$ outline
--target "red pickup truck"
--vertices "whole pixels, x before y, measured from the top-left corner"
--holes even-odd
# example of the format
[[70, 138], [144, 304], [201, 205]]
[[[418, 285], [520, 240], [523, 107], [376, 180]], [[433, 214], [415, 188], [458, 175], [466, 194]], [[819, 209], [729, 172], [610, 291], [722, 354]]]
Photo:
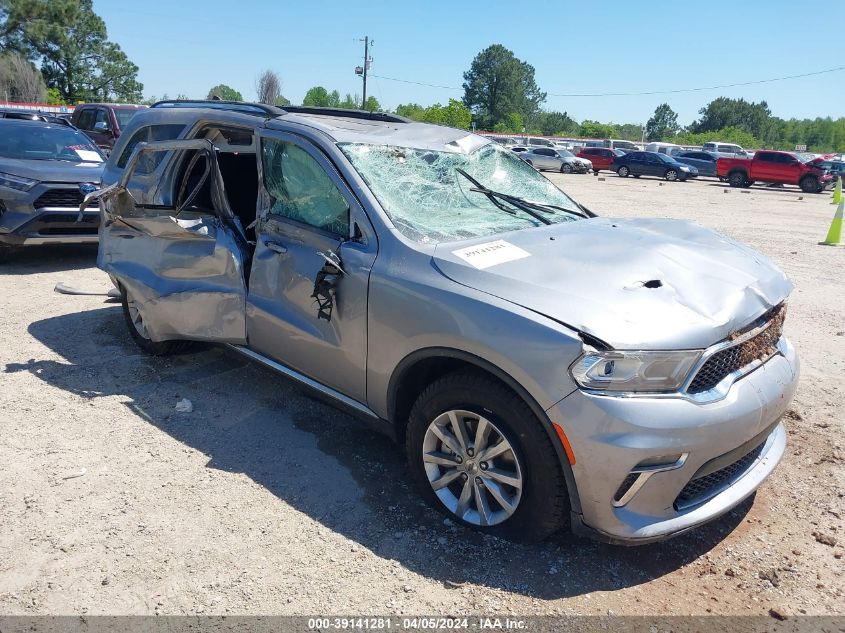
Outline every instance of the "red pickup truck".
[[721, 178], [726, 178], [732, 187], [749, 187], [756, 181], [798, 185], [806, 193], [820, 193], [832, 181], [832, 177], [817, 165], [804, 162], [795, 155], [788, 152], [762, 150], [756, 152], [752, 158], [718, 158], [716, 167], [717, 175]]

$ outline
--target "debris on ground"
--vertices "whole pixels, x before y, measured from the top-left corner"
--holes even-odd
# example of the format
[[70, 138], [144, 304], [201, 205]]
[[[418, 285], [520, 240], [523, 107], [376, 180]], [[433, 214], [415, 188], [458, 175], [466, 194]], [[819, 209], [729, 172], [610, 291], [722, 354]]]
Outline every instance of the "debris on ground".
[[191, 413], [193, 410], [193, 405], [192, 401], [186, 398], [182, 398], [175, 406], [175, 411], [182, 413]]

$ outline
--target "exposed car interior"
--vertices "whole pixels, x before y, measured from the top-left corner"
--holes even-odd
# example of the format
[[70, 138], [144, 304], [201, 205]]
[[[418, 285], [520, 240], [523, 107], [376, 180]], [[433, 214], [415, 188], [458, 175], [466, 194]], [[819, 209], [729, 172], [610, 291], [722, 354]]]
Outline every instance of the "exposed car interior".
[[[240, 221], [250, 243], [255, 241], [254, 230], [246, 228], [255, 221], [258, 190], [258, 177], [256, 157], [257, 142], [252, 130], [233, 128], [208, 127], [195, 137], [207, 139], [215, 145], [217, 161], [222, 177], [229, 206]], [[177, 207], [184, 205], [184, 209], [200, 213], [213, 211], [211, 188], [212, 176], [205, 152], [190, 151], [183, 158], [175, 182], [174, 200]]]

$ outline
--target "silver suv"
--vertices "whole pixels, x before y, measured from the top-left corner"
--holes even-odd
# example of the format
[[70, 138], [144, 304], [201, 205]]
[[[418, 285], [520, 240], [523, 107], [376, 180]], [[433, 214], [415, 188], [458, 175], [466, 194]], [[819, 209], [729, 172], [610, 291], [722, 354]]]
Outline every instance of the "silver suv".
[[596, 217], [507, 149], [480, 136], [388, 115], [344, 110], [269, 107], [227, 102], [163, 102], [135, 115], [106, 163], [103, 188], [85, 202], [99, 198], [102, 216], [98, 262], [120, 289], [129, 333], [141, 348], [156, 355], [175, 352], [192, 340], [222, 343], [318, 392], [404, 443], [411, 474], [424, 498], [462, 524], [517, 539], [540, 539], [569, 522], [574, 530], [615, 542], [643, 543], [683, 531], [723, 514], [754, 492], [783, 456], [786, 437], [780, 418], [791, 402], [798, 376], [798, 359], [782, 330], [791, 283], [768, 259], [725, 237], [688, 222], [660, 219], [618, 220]]

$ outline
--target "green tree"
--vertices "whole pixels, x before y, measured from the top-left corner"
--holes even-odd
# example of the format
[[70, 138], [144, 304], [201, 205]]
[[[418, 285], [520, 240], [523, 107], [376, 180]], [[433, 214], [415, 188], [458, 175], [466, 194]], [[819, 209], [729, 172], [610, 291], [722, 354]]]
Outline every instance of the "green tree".
[[560, 136], [573, 134], [577, 132], [578, 126], [577, 122], [570, 117], [566, 112], [551, 112], [540, 112], [534, 120], [540, 134], [546, 136]]
[[754, 149], [761, 147], [762, 142], [758, 139], [744, 130], [732, 126], [709, 132], [695, 132], [685, 131], [675, 136], [672, 140], [672, 142], [685, 145], [701, 145], [706, 142], [716, 140], [737, 144], [745, 148]]
[[403, 116], [413, 115], [408, 117], [420, 121], [462, 129], [469, 129], [472, 122], [472, 115], [468, 108], [461, 102], [451, 98], [446, 106], [436, 103], [424, 109], [420, 106], [416, 104], [411, 104], [415, 109], [409, 108], [405, 106], [400, 106], [397, 110], [401, 109], [409, 114], [403, 114]]
[[679, 129], [677, 113], [675, 113], [667, 103], [662, 103], [656, 108], [652, 117], [647, 121], [645, 131], [647, 140], [652, 141], [659, 141], [667, 139], [675, 135]]
[[47, 90], [42, 75], [34, 65], [22, 55], [16, 52], [0, 53], [0, 95], [13, 101], [32, 103], [40, 103], [45, 100]]
[[370, 112], [379, 112], [382, 110], [381, 106], [375, 97], [369, 96], [364, 104], [362, 109], [366, 110]]
[[359, 109], [359, 99], [357, 95], [353, 96], [351, 93], [347, 93], [342, 101], [338, 103], [337, 107], [348, 109]]
[[606, 124], [590, 120], [584, 120], [581, 124], [579, 132], [580, 132], [580, 136], [590, 138], [613, 138], [618, 137], [618, 130], [616, 125], [612, 123]]
[[336, 90], [329, 92], [322, 86], [316, 86], [311, 88], [307, 91], [301, 105], [315, 107], [339, 107], [341, 101], [339, 92]]
[[762, 101], [758, 103], [748, 102], [743, 99], [735, 99], [720, 97], [709, 103], [698, 112], [702, 117], [690, 126], [690, 132], [712, 132], [730, 127], [736, 127], [761, 139], [767, 127], [771, 114], [766, 102]]
[[501, 123], [508, 125], [507, 118], [511, 113], [517, 113], [523, 120], [534, 116], [539, 110], [539, 105], [545, 101], [546, 94], [540, 90], [535, 81], [533, 66], [516, 58], [512, 52], [499, 44], [494, 44], [480, 52], [474, 59], [469, 70], [464, 73], [464, 91], [463, 102], [475, 115], [480, 127], [490, 129]]
[[143, 87], [137, 80], [138, 67], [132, 63], [118, 45], [108, 40], [105, 23], [93, 10], [92, 0], [0, 0], [0, 48], [21, 51], [31, 59], [41, 60], [41, 70], [48, 87], [58, 89], [65, 101], [70, 103], [85, 100], [113, 101], [140, 101]]
[[395, 112], [397, 114], [416, 121], [422, 121], [424, 120], [426, 108], [416, 103], [411, 103], [407, 104], [400, 104], [396, 107]]
[[209, 99], [217, 99], [225, 101], [243, 101], [243, 98], [240, 92], [229, 86], [224, 84], [218, 84], [210, 89], [206, 98]]

